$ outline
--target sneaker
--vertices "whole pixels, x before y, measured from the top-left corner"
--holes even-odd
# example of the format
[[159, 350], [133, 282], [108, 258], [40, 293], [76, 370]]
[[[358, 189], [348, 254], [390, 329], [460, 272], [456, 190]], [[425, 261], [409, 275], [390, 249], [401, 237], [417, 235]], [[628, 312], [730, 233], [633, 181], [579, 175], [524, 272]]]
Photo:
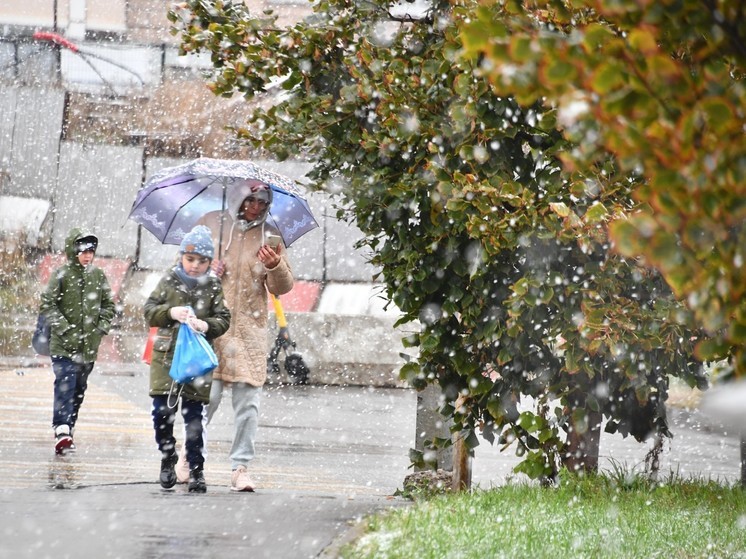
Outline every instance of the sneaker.
[[198, 467], [191, 470], [189, 476], [188, 491], [191, 493], [206, 493], [207, 489], [202, 467]]
[[64, 455], [68, 452], [74, 447], [72, 437], [68, 434], [56, 434], [55, 449], [55, 453], [60, 455]]
[[177, 480], [175, 470], [175, 465], [178, 459], [175, 453], [166, 455], [162, 458], [161, 463], [160, 477], [159, 479], [161, 486], [165, 489], [170, 489], [175, 485]]
[[189, 465], [186, 458], [186, 452], [185, 447], [182, 447], [178, 457], [178, 461], [176, 465], [176, 471], [177, 483], [183, 484], [189, 482]]
[[239, 491], [254, 492], [254, 484], [247, 471], [246, 466], [239, 466], [238, 468], [232, 471], [231, 480], [231, 491]]
[[70, 429], [68, 425], [58, 425], [55, 429], [55, 454], [64, 455], [74, 446], [72, 437], [70, 434]]

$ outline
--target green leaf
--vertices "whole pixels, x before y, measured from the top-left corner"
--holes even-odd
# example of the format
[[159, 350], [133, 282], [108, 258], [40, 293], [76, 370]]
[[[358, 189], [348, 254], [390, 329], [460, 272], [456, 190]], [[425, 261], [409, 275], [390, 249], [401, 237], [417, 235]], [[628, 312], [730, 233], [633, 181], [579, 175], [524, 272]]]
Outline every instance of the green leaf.
[[403, 364], [401, 368], [399, 373], [399, 377], [410, 385], [414, 386], [416, 381], [421, 375], [421, 371], [420, 367], [418, 363], [414, 361]]
[[746, 324], [734, 320], [730, 327], [729, 336], [729, 341], [735, 344], [739, 345], [746, 346]]
[[576, 78], [577, 73], [573, 65], [567, 62], [560, 60], [552, 60], [545, 69], [544, 75], [550, 85], [564, 85]]
[[545, 419], [530, 412], [522, 412], [516, 423], [528, 432], [530, 433], [538, 431], [546, 428], [547, 424]]
[[555, 293], [554, 289], [550, 288], [542, 288], [539, 294], [539, 299], [542, 304], [547, 305], [552, 302]]
[[463, 97], [468, 97], [471, 91], [473, 79], [469, 74], [458, 74], [453, 83], [453, 88], [455, 92], [459, 95]]
[[593, 224], [604, 221], [608, 214], [606, 207], [600, 202], [595, 202], [586, 212], [584, 216], [585, 223]]
[[287, 91], [292, 89], [303, 81], [303, 75], [299, 72], [292, 72], [282, 83], [282, 88]]
[[664, 272], [673, 270], [676, 267], [681, 264], [682, 260], [681, 255], [681, 248], [677, 237], [673, 234], [659, 229], [649, 240], [647, 251], [650, 255], [651, 260]]
[[590, 53], [595, 54], [596, 51], [614, 38], [613, 33], [604, 25], [594, 22], [585, 27], [583, 38], [583, 42], [586, 48]]
[[697, 358], [703, 361], [717, 361], [727, 357], [730, 349], [729, 344], [725, 343], [722, 339], [707, 339], [697, 343], [695, 347], [695, 354]]
[[608, 62], [599, 66], [595, 72], [591, 81], [594, 91], [599, 94], [605, 95], [624, 85], [624, 75], [616, 62]]
[[519, 296], [525, 296], [529, 289], [529, 281], [525, 278], [521, 278], [512, 286], [512, 290]]
[[534, 451], [530, 451], [526, 456], [518, 465], [514, 467], [513, 471], [517, 473], [523, 473], [531, 479], [537, 479], [543, 476], [551, 474], [551, 468], [542, 452]]
[[502, 22], [491, 17], [491, 13], [487, 10], [481, 8], [477, 10], [478, 19], [467, 26], [460, 35], [466, 55], [473, 57], [485, 47], [495, 40], [507, 36], [507, 29]]
[[499, 353], [497, 360], [497, 365], [502, 366], [511, 361], [512, 357], [511, 353], [508, 349], [502, 348]]
[[706, 116], [708, 124], [716, 134], [726, 133], [734, 124], [735, 115], [732, 107], [728, 102], [721, 98], [706, 98], [701, 104]]
[[635, 257], [643, 253], [642, 244], [642, 238], [639, 234], [638, 230], [630, 220], [621, 220], [615, 222], [610, 225], [610, 233], [616, 249], [622, 254], [629, 257]]
[[573, 374], [579, 372], [580, 366], [577, 351], [575, 348], [571, 347], [565, 351], [564, 357], [565, 363], [565, 368], [569, 374]]
[[533, 42], [530, 37], [516, 36], [510, 39], [510, 52], [513, 58], [517, 62], [527, 62], [536, 58], [533, 47]]

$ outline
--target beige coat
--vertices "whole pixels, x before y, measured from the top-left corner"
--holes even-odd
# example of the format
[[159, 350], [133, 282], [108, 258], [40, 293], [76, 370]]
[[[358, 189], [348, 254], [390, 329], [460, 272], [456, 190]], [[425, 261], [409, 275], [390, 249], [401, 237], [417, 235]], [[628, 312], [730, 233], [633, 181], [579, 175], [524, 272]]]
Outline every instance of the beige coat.
[[[213, 342], [220, 365], [213, 373], [213, 379], [229, 382], [245, 382], [255, 386], [261, 386], [266, 382], [267, 362], [268, 291], [277, 296], [287, 293], [293, 288], [293, 278], [291, 269], [284, 251], [280, 263], [274, 268], [268, 271], [256, 255], [263, 243], [263, 230], [269, 226], [261, 223], [244, 231], [240, 226], [241, 222], [226, 216], [223, 226], [222, 257], [226, 267], [222, 280], [223, 290], [226, 303], [231, 312], [231, 322], [228, 331]], [[220, 227], [220, 212], [212, 212], [201, 219], [199, 223], [208, 226], [212, 232], [218, 258]]]

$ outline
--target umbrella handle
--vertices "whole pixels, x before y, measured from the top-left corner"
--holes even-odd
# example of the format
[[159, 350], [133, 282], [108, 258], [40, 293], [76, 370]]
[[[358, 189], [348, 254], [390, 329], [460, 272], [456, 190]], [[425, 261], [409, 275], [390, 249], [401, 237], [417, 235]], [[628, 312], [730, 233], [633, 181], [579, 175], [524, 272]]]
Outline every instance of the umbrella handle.
[[225, 215], [226, 207], [226, 192], [227, 188], [225, 183], [223, 183], [222, 188], [222, 201], [220, 221], [220, 227], [218, 239], [219, 248], [218, 253], [218, 260], [222, 260], [222, 242], [224, 226]]

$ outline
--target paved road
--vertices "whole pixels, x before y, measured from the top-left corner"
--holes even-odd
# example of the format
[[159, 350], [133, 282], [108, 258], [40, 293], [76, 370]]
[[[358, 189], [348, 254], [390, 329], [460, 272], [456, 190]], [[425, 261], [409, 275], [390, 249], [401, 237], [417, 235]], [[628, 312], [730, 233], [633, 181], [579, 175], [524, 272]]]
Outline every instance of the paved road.
[[[145, 367], [96, 366], [76, 431], [77, 454], [55, 458], [50, 425], [53, 374], [50, 367], [0, 369], [0, 409], [5, 423], [0, 441], [0, 559], [34, 557], [169, 557], [196, 558], [245, 556], [283, 558], [316, 557], [361, 517], [392, 506], [406, 506], [406, 502], [393, 496], [408, 473], [408, 449], [413, 445], [416, 396], [411, 390], [358, 387], [284, 386], [267, 388], [262, 405], [257, 458], [250, 468], [259, 488], [254, 494], [236, 494], [229, 491], [230, 408], [224, 405], [210, 424], [206, 470], [207, 495], [189, 495], [183, 486], [164, 492], [157, 483], [159, 457], [153, 438]], [[737, 438], [699, 424], [698, 415], [673, 411], [675, 437], [663, 456], [662, 470], [734, 482], [739, 473]], [[504, 483], [517, 459], [510, 452], [502, 454], [486, 443], [477, 448], [473, 478], [475, 485], [484, 488]], [[606, 435], [602, 439], [602, 468], [640, 466], [648, 447]]]

